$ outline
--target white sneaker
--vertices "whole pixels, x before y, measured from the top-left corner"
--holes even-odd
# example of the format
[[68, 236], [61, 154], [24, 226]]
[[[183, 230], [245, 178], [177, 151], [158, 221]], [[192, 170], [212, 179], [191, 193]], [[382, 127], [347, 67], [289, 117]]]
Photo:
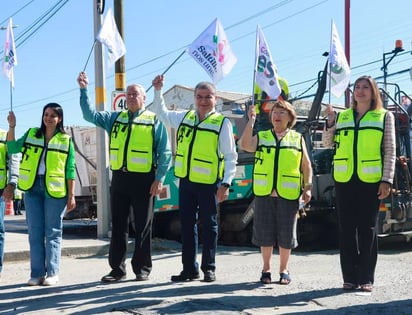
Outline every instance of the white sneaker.
[[56, 274], [55, 276], [46, 277], [46, 279], [44, 280], [42, 284], [45, 286], [49, 286], [57, 284], [59, 280], [59, 278]]
[[29, 279], [27, 283], [29, 286], [33, 286], [40, 285], [44, 282], [44, 277], [33, 277]]

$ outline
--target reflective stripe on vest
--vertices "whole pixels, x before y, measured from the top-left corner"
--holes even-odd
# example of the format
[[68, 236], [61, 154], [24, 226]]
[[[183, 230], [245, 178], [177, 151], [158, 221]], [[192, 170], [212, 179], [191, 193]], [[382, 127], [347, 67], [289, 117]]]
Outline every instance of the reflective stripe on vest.
[[[266, 130], [258, 133], [258, 146], [255, 155], [255, 161], [253, 173], [253, 191], [256, 196], [269, 196], [273, 191], [276, 186], [276, 191], [279, 196], [285, 199], [292, 200], [296, 200], [300, 197], [302, 188], [301, 186], [302, 182], [301, 166], [302, 154], [302, 135], [292, 129], [278, 142], [272, 130]], [[281, 165], [281, 167], [276, 167], [276, 165]]]
[[[45, 186], [48, 194], [54, 198], [64, 198], [67, 194], [67, 185], [65, 175], [68, 156], [70, 148], [70, 143], [71, 139], [69, 135], [58, 132], [50, 140], [47, 146], [47, 150], [45, 156], [45, 164], [46, 168], [45, 177]], [[20, 166], [20, 171], [18, 183], [18, 188], [24, 191], [27, 191], [33, 187], [37, 173], [37, 170], [40, 163], [45, 144], [45, 139], [42, 134], [41, 138], [36, 138], [36, 133], [39, 128], [31, 128], [28, 133], [22, 148], [22, 158]]]
[[7, 132], [3, 130], [0, 130], [0, 189], [4, 189], [6, 187], [7, 179], [7, 151], [6, 142]]
[[110, 152], [110, 165], [112, 170], [119, 170], [125, 165], [128, 171], [133, 172], [147, 173], [151, 171], [153, 166], [153, 152], [155, 115], [152, 111], [145, 110], [141, 114], [134, 118], [129, 128], [129, 115], [128, 111], [122, 111], [116, 119], [112, 127], [110, 135], [110, 144], [109, 148]]
[[196, 115], [195, 111], [188, 111], [180, 125], [177, 132], [177, 146], [175, 162], [175, 176], [182, 178], [189, 176], [189, 181], [197, 183], [212, 184], [216, 182], [221, 174], [220, 169], [222, 166], [222, 157], [220, 157], [218, 152], [219, 134], [225, 118], [223, 115], [215, 112], [211, 114], [203, 121], [196, 125]]
[[382, 147], [386, 110], [382, 109], [368, 111], [360, 120], [358, 126], [356, 126], [354, 112], [352, 109], [348, 109], [338, 114], [335, 137], [334, 139], [336, 148], [333, 160], [333, 176], [335, 181], [344, 183], [349, 181], [355, 172], [358, 176], [360, 180], [366, 183], [376, 183], [381, 180], [383, 169], [383, 164], [381, 148]]

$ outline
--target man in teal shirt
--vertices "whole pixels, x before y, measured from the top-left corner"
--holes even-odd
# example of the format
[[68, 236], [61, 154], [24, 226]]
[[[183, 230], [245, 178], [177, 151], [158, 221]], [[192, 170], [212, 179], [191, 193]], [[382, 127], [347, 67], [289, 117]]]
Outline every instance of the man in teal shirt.
[[[104, 282], [115, 282], [126, 278], [126, 268], [125, 264], [127, 249], [130, 206], [133, 210], [135, 225], [135, 248], [132, 260], [132, 267], [138, 281], [147, 280], [152, 269], [151, 250], [151, 243], [153, 212], [153, 197], [161, 192], [164, 180], [171, 163], [172, 154], [166, 128], [153, 113], [145, 109], [146, 93], [142, 86], [134, 84], [128, 86], [126, 94], [127, 110], [121, 112], [107, 111], [97, 111], [92, 108], [87, 94], [88, 79], [86, 73], [81, 72], [77, 78], [80, 88], [80, 104], [84, 119], [107, 131], [110, 137], [110, 162], [112, 171], [111, 194], [112, 232], [109, 254], [109, 263], [112, 270], [100, 280]], [[147, 144], [152, 144], [151, 148], [140, 145]]]

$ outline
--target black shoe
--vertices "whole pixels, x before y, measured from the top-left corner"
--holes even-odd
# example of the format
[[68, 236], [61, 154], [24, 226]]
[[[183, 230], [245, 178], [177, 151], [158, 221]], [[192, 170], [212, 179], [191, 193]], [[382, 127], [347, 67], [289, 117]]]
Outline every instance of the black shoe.
[[126, 275], [114, 275], [111, 273], [109, 273], [101, 278], [101, 281], [104, 282], [115, 282], [126, 279]]
[[178, 275], [174, 275], [171, 277], [171, 281], [176, 282], [182, 282], [195, 280], [200, 278], [199, 274], [198, 272], [192, 273], [188, 273], [183, 271]]
[[148, 278], [148, 274], [137, 274], [136, 277], [136, 281], [146, 281], [150, 278]]
[[216, 279], [215, 272], [211, 270], [208, 270], [204, 272], [204, 282], [212, 282], [216, 281]]

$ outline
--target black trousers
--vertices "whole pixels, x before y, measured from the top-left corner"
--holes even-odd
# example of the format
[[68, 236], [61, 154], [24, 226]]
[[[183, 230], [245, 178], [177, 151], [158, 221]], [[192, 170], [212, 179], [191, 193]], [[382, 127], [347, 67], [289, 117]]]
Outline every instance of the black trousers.
[[339, 229], [340, 258], [343, 281], [355, 284], [361, 284], [374, 283], [374, 277], [377, 260], [377, 253], [378, 249], [376, 229], [380, 201], [377, 197], [379, 183], [371, 184], [361, 182], [358, 178], [355, 177], [347, 183], [335, 183], [337, 202]]
[[189, 274], [199, 272], [199, 267], [197, 262], [198, 246], [198, 232], [197, 221], [199, 221], [202, 227], [202, 257], [200, 269], [204, 272], [209, 270], [214, 272], [216, 268], [215, 260], [218, 238], [218, 224], [217, 219], [218, 207], [216, 199], [216, 184], [202, 184], [189, 182], [187, 178], [180, 179], [179, 190], [179, 213], [181, 225], [182, 239], [182, 257], [183, 271]]
[[152, 268], [151, 249], [152, 228], [153, 214], [153, 200], [150, 196], [150, 187], [154, 180], [154, 172], [146, 173], [136, 173], [130, 172], [114, 171], [112, 176], [111, 197], [112, 233], [109, 252], [109, 263], [114, 275], [126, 275], [126, 267], [125, 263], [127, 252], [130, 210], [132, 209], [134, 217], [135, 239], [135, 246], [132, 261], [131, 260], [133, 271], [136, 275], [141, 274], [150, 274]]

